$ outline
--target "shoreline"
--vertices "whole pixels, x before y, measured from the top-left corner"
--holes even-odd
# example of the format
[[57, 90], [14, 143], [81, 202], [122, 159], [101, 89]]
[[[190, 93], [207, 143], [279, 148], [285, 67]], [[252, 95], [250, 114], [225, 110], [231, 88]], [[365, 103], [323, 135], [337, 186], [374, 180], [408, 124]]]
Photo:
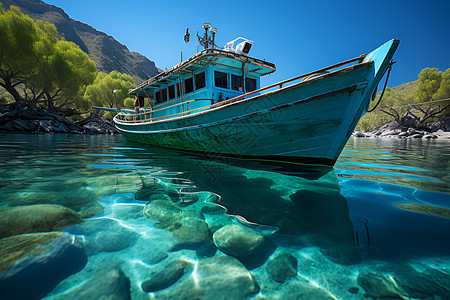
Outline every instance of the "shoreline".
[[413, 130], [403, 131], [399, 129], [382, 132], [378, 131], [367, 132], [363, 131], [356, 131], [352, 133], [352, 137], [365, 138], [395, 138], [404, 139], [408, 138], [409, 139], [413, 138], [418, 139], [450, 139], [450, 131], [439, 130], [435, 132], [430, 132], [409, 128]]
[[119, 134], [113, 123], [98, 114], [91, 112], [89, 116], [86, 119], [75, 122], [69, 120], [57, 114], [42, 110], [31, 111], [26, 109], [18, 110], [12, 110], [7, 107], [2, 107], [0, 110], [0, 132], [9, 133], [36, 133], [40, 134], [45, 133], [82, 134], [86, 134], [90, 135], [95, 134]]
[[351, 136], [355, 137], [384, 138], [405, 138], [428, 139], [450, 139], [450, 117], [443, 117], [437, 121], [433, 122], [423, 125], [418, 128], [417, 124], [414, 122], [409, 122], [403, 125], [399, 125], [393, 121], [386, 123], [377, 129], [372, 131], [354, 131]]

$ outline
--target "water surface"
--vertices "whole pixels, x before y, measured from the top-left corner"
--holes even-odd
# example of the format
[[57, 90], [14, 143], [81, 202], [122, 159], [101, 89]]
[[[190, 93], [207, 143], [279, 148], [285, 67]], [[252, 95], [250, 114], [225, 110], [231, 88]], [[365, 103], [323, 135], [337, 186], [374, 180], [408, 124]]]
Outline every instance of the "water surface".
[[[129, 143], [118, 136], [97, 136], [0, 134], [0, 207], [40, 204], [59, 204], [74, 210], [85, 220], [83, 224], [70, 227], [63, 231], [85, 239], [84, 250], [88, 257], [87, 265], [79, 272], [63, 280], [48, 294], [50, 298], [75, 288], [91, 277], [94, 271], [108, 264], [118, 264], [129, 279], [132, 299], [200, 298], [226, 298], [231, 288], [236, 291], [230, 298], [281, 299], [308, 299], [313, 293], [319, 299], [366, 299], [365, 295], [374, 297], [377, 293], [368, 291], [368, 284], [382, 295], [401, 296], [422, 295], [424, 299], [445, 295], [447, 290], [429, 286], [413, 292], [409, 289], [424, 279], [420, 276], [437, 277], [436, 282], [449, 279], [450, 227], [450, 142], [444, 140], [351, 138], [334, 169], [317, 179], [283, 174], [265, 170], [255, 170], [200, 158], [169, 150]], [[259, 289], [248, 289], [228, 268], [219, 275], [201, 273], [202, 262], [208, 259], [213, 263], [219, 263], [218, 257], [229, 256], [216, 248], [209, 237], [199, 242], [191, 232], [206, 225], [211, 234], [230, 224], [249, 228], [265, 237], [265, 242], [254, 254], [237, 258], [257, 283]], [[164, 269], [169, 261], [179, 259], [189, 261], [191, 265], [180, 279], [166, 288], [155, 292], [143, 292], [141, 284], [159, 270]], [[146, 205], [157, 200], [171, 202], [183, 211], [197, 211], [197, 217], [166, 226], [142, 214]], [[283, 253], [289, 253], [298, 260], [298, 274], [282, 283], [277, 282], [268, 271], [268, 262]], [[375, 284], [393, 279], [401, 286]], [[198, 293], [193, 296], [186, 292], [194, 287]]]

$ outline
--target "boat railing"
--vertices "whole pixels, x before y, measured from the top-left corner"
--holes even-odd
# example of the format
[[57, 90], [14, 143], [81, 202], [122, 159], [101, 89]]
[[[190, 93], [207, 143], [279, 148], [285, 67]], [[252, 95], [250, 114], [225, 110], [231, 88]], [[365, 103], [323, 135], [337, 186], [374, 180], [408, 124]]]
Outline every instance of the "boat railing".
[[[365, 54], [358, 57], [327, 67], [295, 77], [267, 86], [254, 91], [243, 94], [233, 98], [214, 103], [214, 99], [195, 99], [181, 102], [158, 109], [136, 114], [130, 114], [120, 113], [115, 117], [122, 122], [127, 123], [138, 123], [158, 121], [166, 119], [170, 119], [184, 116], [222, 106], [253, 96], [262, 92], [266, 93], [270, 90], [282, 88], [295, 83], [298, 81], [303, 82], [328, 73], [331, 71], [336, 71], [340, 68], [353, 63], [362, 63], [367, 54]], [[187, 110], [175, 114], [158, 117], [151, 117], [156, 112], [181, 105], [187, 105]], [[211, 105], [193, 109], [189, 109], [189, 103], [200, 100], [211, 100]]]

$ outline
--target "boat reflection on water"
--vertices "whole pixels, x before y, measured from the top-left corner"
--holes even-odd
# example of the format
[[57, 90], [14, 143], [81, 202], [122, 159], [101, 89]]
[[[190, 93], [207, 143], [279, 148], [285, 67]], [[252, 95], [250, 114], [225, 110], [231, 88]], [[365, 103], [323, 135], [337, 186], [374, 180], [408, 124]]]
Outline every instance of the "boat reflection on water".
[[[151, 159], [151, 164], [165, 168], [170, 172], [176, 170], [183, 183], [191, 183], [192, 188], [212, 192], [220, 196], [213, 201], [226, 209], [226, 214], [234, 216], [243, 224], [265, 233], [270, 232], [277, 232], [271, 237], [277, 246], [296, 247], [304, 247], [317, 246], [329, 259], [342, 264], [356, 263], [360, 261], [359, 250], [356, 240], [355, 229], [349, 217], [349, 211], [346, 199], [341, 195], [336, 174], [330, 169], [317, 169], [310, 173], [311, 169], [298, 169], [298, 173], [290, 171], [291, 176], [276, 172], [243, 168], [215, 161], [200, 159], [194, 156], [181, 155], [175, 151], [155, 148], [151, 148], [152, 154], [146, 154], [140, 153], [140, 158], [147, 156]], [[144, 194], [152, 195], [151, 189], [146, 194], [145, 185], [139, 193], [142, 199], [146, 198]], [[188, 186], [180, 190], [178, 195], [171, 195], [177, 197], [183, 197], [183, 191], [189, 190]]]

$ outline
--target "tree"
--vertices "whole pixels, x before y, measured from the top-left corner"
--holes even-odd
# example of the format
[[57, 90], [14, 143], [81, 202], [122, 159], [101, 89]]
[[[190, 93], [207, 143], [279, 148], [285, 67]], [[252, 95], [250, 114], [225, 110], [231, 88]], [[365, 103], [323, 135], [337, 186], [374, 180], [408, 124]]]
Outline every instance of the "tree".
[[46, 61], [43, 63], [42, 70], [39, 75], [39, 84], [44, 94], [44, 100], [49, 111], [61, 112], [65, 115], [74, 113], [74, 109], [85, 110], [90, 108], [89, 103], [84, 100], [83, 95], [87, 85], [91, 84], [95, 79], [97, 75], [95, 64], [76, 44], [63, 40], [57, 42], [54, 46], [54, 51], [51, 56], [47, 57]]
[[450, 98], [450, 68], [448, 68], [442, 75], [442, 77], [439, 89], [436, 92], [433, 96], [434, 101], [435, 100], [439, 100], [446, 99]]
[[[373, 130], [390, 121], [394, 121], [400, 126], [422, 126], [426, 123], [441, 116], [450, 114], [450, 68], [443, 73], [436, 68], [425, 68], [419, 73], [417, 81], [403, 84], [403, 85], [391, 89], [387, 87], [384, 96], [377, 109], [372, 112], [367, 114], [361, 119], [356, 128], [358, 130]], [[379, 94], [374, 102], [378, 101]]]
[[45, 106], [47, 110], [65, 115], [73, 115], [77, 109], [85, 109], [90, 107], [84, 102], [83, 96], [85, 87], [93, 82], [97, 74], [94, 62], [74, 43], [63, 40], [58, 40], [56, 27], [52, 24], [39, 21], [35, 22], [26, 15], [20, 12], [19, 8], [12, 6], [9, 11], [5, 11], [0, 6], [0, 85], [12, 96], [19, 107], [27, 107], [32, 110], [40, 106]]
[[442, 71], [440, 71], [436, 68], [424, 68], [418, 76], [419, 80], [418, 85], [415, 91], [416, 97], [416, 102], [426, 102], [431, 101], [438, 90], [439, 90], [442, 79]]
[[116, 90], [116, 98], [117, 106], [122, 107], [127, 106], [131, 103], [128, 97], [128, 90], [134, 88], [135, 84], [133, 78], [129, 75], [120, 73], [116, 71], [113, 71], [109, 74], [99, 73], [93, 84], [87, 86], [84, 96], [85, 100], [88, 101], [91, 105], [100, 106], [107, 106], [111, 108], [114, 107], [114, 97], [113, 90]]
[[31, 18], [21, 13], [19, 7], [11, 6], [10, 11], [5, 11], [0, 5], [0, 86], [4, 88], [13, 97], [16, 102], [22, 101], [19, 91], [20, 86], [28, 79], [37, 75], [40, 58], [37, 54], [38, 47], [43, 45], [38, 43], [41, 39], [39, 29]]
[[[422, 126], [427, 121], [442, 114], [449, 114], [450, 103], [449, 99], [450, 95], [450, 69], [448, 69], [444, 72], [440, 71], [436, 68], [424, 68], [419, 75], [419, 79], [418, 86], [415, 91], [417, 104], [412, 106], [413, 109], [409, 110], [408, 114], [417, 120], [419, 126]], [[430, 103], [425, 104], [426, 102]]]

